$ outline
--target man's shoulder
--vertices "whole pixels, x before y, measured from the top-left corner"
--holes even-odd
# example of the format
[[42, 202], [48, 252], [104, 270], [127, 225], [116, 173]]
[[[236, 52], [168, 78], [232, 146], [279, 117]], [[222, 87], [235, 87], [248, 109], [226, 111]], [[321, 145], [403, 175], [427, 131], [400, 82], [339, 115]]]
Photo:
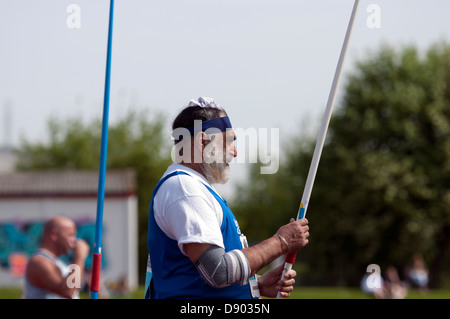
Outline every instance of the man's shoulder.
[[163, 184], [162, 184], [158, 193], [163, 194], [165, 193], [171, 197], [188, 196], [205, 196], [207, 190], [200, 180], [191, 175], [179, 174], [166, 179]]
[[[194, 195], [192, 194], [199, 195], [204, 194], [206, 189], [203, 184], [205, 183], [199, 175], [198, 177], [198, 173], [187, 167], [179, 164], [174, 163], [167, 169], [162, 178], [166, 180], [162, 183], [158, 192], [168, 192], [174, 195], [179, 194]], [[172, 174], [173, 176], [167, 177]]]
[[169, 166], [163, 176], [163, 178], [175, 173], [176, 177], [186, 178], [188, 177], [201, 182], [206, 183], [207, 183], [206, 179], [198, 172], [191, 168], [181, 164], [173, 163], [173, 164]]
[[37, 253], [33, 255], [32, 255], [28, 262], [28, 265], [31, 266], [47, 268], [48, 267], [54, 268], [57, 267], [55, 261], [48, 257], [42, 254]]
[[43, 278], [45, 278], [48, 274], [56, 271], [57, 267], [55, 263], [48, 258], [40, 254], [35, 254], [28, 260], [26, 275], [29, 281], [33, 283], [39, 282]]

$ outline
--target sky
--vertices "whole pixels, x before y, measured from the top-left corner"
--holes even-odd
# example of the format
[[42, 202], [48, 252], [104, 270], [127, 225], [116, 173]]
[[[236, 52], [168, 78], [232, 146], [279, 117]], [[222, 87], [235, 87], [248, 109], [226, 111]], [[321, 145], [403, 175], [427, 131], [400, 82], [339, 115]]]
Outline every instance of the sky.
[[[227, 110], [234, 127], [246, 129], [251, 128], [279, 129], [280, 144], [292, 135], [313, 134], [322, 119], [341, 48], [353, 5], [353, 0], [142, 0], [115, 0], [114, 15], [109, 123], [113, 123], [131, 110], [148, 110], [150, 116], [163, 111], [169, 123], [189, 101], [200, 96], [212, 97]], [[105, 74], [108, 19], [110, 1], [104, 0], [0, 0], [0, 143], [18, 147], [22, 137], [34, 142], [45, 141], [47, 134], [47, 121], [52, 116], [62, 120], [77, 117], [87, 122], [102, 117]], [[349, 45], [336, 101], [338, 108], [340, 95], [345, 84], [345, 76], [354, 70], [356, 61], [362, 60], [385, 43], [401, 48], [407, 45], [415, 45], [422, 50], [439, 41], [450, 41], [450, 0], [361, 0]], [[167, 139], [171, 132], [167, 127]]]

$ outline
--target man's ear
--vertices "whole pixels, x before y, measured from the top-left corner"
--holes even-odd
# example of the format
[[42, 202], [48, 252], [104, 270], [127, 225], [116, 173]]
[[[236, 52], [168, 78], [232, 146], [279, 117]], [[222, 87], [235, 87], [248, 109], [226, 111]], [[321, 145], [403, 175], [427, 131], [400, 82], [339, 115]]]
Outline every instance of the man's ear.
[[210, 139], [206, 133], [204, 132], [200, 132], [194, 136], [194, 148], [198, 151], [203, 152], [205, 146], [210, 143]]
[[49, 239], [50, 237], [52, 241], [57, 241], [58, 239], [58, 234], [57, 230], [53, 228], [53, 229], [50, 230], [49, 235]]

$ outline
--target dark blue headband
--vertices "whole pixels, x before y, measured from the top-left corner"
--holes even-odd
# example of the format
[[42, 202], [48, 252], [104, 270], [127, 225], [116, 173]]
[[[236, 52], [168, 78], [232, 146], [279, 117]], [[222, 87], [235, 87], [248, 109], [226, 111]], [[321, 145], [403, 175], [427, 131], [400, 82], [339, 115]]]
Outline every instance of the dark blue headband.
[[201, 122], [201, 128], [200, 125], [196, 125], [186, 128], [191, 134], [193, 137], [195, 133], [201, 131], [205, 131], [210, 128], [214, 128], [220, 130], [218, 131], [224, 132], [228, 129], [231, 129], [232, 127], [231, 123], [227, 115], [226, 117], [221, 117]]

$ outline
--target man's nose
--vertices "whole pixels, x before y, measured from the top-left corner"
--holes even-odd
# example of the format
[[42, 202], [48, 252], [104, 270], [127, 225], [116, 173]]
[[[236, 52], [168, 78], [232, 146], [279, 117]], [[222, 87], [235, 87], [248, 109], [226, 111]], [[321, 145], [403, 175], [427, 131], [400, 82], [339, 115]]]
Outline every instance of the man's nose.
[[235, 144], [233, 142], [232, 147], [232, 153], [234, 157], [237, 157], [237, 149]]

